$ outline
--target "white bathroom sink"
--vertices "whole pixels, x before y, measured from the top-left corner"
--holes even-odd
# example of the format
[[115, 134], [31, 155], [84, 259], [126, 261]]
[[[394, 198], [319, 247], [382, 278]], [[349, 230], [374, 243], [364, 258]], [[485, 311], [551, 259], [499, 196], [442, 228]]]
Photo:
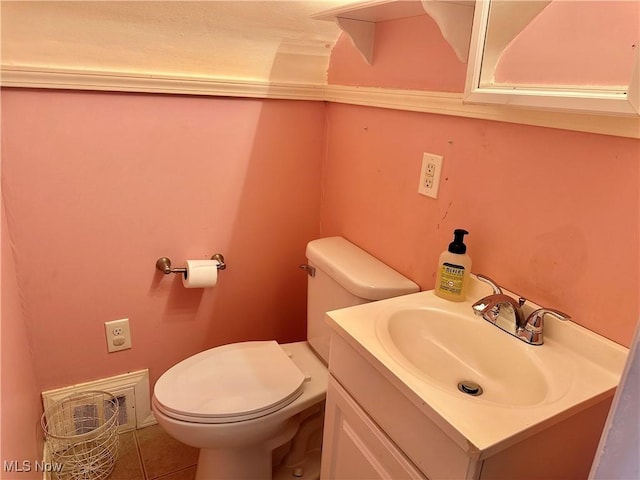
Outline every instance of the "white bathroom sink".
[[[548, 366], [554, 371], [553, 364], [546, 364], [549, 348], [545, 349], [533, 347], [515, 339], [470, 313], [455, 313], [436, 307], [425, 307], [397, 310], [380, 316], [376, 322], [377, 335], [383, 347], [393, 359], [412, 373], [455, 395], [460, 395], [459, 382], [472, 382], [482, 388], [478, 391], [467, 389], [468, 394], [482, 396], [484, 400], [512, 406], [532, 405], [558, 397], [567, 391], [570, 377], [566, 371], [555, 372], [558, 382], [544, 373]], [[550, 383], [555, 383], [555, 388], [550, 388]]]
[[[489, 286], [473, 277], [466, 302], [453, 302], [438, 298], [431, 290], [329, 312], [326, 318], [336, 334], [341, 336], [394, 385], [417, 405], [445, 431], [459, 442], [468, 442], [481, 451], [502, 448], [592, 406], [613, 394], [618, 383], [628, 353], [627, 349], [570, 321], [561, 321], [549, 316], [545, 318], [544, 344], [539, 346], [528, 344], [510, 335], [473, 313], [473, 302], [493, 292]], [[460, 390], [457, 385], [464, 380], [482, 387], [482, 394], [475, 395]], [[528, 303], [525, 307], [525, 315], [539, 306]]]

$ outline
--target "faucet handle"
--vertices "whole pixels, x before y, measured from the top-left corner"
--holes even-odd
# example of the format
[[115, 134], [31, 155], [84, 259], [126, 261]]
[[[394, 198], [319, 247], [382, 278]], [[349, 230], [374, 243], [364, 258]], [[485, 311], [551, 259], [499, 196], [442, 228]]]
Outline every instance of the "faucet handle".
[[477, 279], [484, 282], [489, 284], [492, 288], [494, 294], [501, 294], [503, 293], [501, 288], [499, 287], [497, 283], [492, 280], [492, 279], [482, 274], [476, 274]]
[[540, 308], [535, 310], [529, 315], [527, 319], [525, 328], [530, 331], [541, 332], [543, 328], [544, 316], [548, 314], [560, 320], [571, 320], [571, 317], [567, 314], [556, 309], [550, 308]]
[[491, 294], [479, 300], [472, 305], [472, 309], [476, 315], [481, 316], [485, 319], [495, 324], [503, 308], [504, 307], [513, 314], [516, 327], [522, 329], [525, 324], [524, 316], [521, 308], [521, 304], [516, 302], [513, 298], [505, 294]]

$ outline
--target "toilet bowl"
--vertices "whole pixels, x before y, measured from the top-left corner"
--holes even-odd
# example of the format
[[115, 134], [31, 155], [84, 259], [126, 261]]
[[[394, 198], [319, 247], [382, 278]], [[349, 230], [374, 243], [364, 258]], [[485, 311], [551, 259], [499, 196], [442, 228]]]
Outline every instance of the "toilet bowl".
[[[312, 241], [307, 246], [308, 298], [307, 321], [309, 342], [299, 342], [280, 345], [274, 341], [243, 342], [215, 347], [183, 360], [164, 373], [156, 383], [152, 400], [152, 408], [158, 422], [169, 435], [183, 443], [200, 449], [195, 480], [267, 480], [272, 478], [272, 458], [274, 450], [291, 442], [290, 452], [284, 457], [295, 478], [319, 479], [319, 455], [309, 461], [304, 457], [306, 444], [316, 428], [321, 436], [322, 405], [326, 394], [328, 373], [325, 365], [328, 360], [330, 328], [323, 322], [326, 311], [418, 291], [418, 286], [378, 260], [341, 237], [331, 237]], [[283, 478], [281, 470], [276, 478]]]
[[[154, 388], [152, 407], [158, 422], [169, 435], [183, 443], [200, 449], [196, 480], [271, 478], [271, 457], [273, 449], [292, 439], [299, 427], [299, 414], [324, 402], [328, 373], [325, 366], [305, 341], [280, 345], [274, 342], [243, 342], [207, 350], [176, 365], [164, 374]], [[243, 398], [241, 392], [245, 387], [254, 394], [251, 399]], [[225, 366], [231, 372], [225, 380]], [[291, 399], [290, 389], [296, 391]], [[287, 384], [287, 373], [292, 374]], [[300, 380], [300, 389], [294, 385]], [[216, 401], [207, 402], [208, 396]], [[281, 362], [278, 369], [273, 365]], [[237, 378], [246, 373], [245, 378]]]

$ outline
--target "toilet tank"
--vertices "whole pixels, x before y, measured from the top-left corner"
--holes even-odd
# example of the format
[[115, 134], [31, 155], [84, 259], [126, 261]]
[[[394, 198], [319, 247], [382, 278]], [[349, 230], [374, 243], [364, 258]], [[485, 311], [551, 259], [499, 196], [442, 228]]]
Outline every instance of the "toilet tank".
[[307, 321], [307, 339], [315, 351], [328, 363], [329, 354], [330, 329], [324, 320], [324, 312], [420, 291], [419, 286], [365, 251], [341, 237], [329, 237], [310, 241], [305, 249], [309, 265], [315, 268], [315, 276], [308, 276]]

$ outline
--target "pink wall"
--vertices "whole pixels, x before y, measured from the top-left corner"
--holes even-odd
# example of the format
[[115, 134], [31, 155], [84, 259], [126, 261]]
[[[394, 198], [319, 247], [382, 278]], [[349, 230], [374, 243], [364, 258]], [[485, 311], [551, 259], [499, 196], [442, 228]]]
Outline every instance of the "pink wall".
[[[319, 235], [320, 164], [323, 150], [325, 108], [323, 103], [190, 97], [23, 90], [2, 90], [2, 152], [5, 202], [14, 246], [18, 285], [25, 304], [24, 316], [31, 333], [39, 389], [46, 389], [150, 367], [152, 382], [172, 364], [203, 349], [228, 342], [253, 339], [301, 340], [305, 336], [306, 277], [296, 266], [304, 261], [305, 242]], [[220, 251], [229, 263], [215, 289], [184, 289], [178, 275], [164, 276], [153, 267], [157, 258], [168, 255], [176, 265], [189, 258], [207, 258]], [[130, 317], [133, 349], [107, 354], [103, 322]]]
[[[342, 234], [420, 284], [423, 289], [433, 289], [437, 257], [451, 240], [453, 228], [463, 227], [471, 231], [467, 241], [475, 272], [483, 273], [534, 302], [569, 312], [579, 324], [629, 346], [638, 314], [638, 256], [639, 141], [634, 140], [487, 121], [333, 104], [328, 109], [328, 149], [323, 174], [323, 202], [321, 215], [324, 235]], [[445, 156], [438, 200], [433, 200], [416, 193], [423, 151]]]
[[[1, 233], [2, 253], [2, 300], [1, 309], [2, 323], [1, 350], [2, 354], [1, 365], [1, 386], [3, 394], [1, 400], [0, 457], [3, 479], [30, 479], [41, 478], [41, 473], [35, 471], [35, 462], [41, 460], [43, 440], [39, 422], [42, 411], [39, 392], [36, 383], [33, 357], [29, 339], [29, 333], [24, 321], [20, 296], [16, 280], [16, 275], [4, 209], [0, 210], [2, 225]], [[4, 461], [17, 461], [20, 468], [25, 470], [24, 460], [30, 462], [34, 467], [30, 472], [4, 471]]]
[[[468, 242], [474, 272], [487, 274], [506, 287], [540, 304], [569, 312], [577, 322], [628, 347], [639, 315], [639, 244], [640, 144], [638, 140], [481, 120], [336, 104], [328, 105], [327, 155], [323, 169], [323, 200], [321, 214], [324, 235], [343, 235], [416, 281], [424, 289], [434, 288], [436, 259], [449, 242], [454, 228], [463, 227], [470, 231]], [[417, 194], [417, 187], [423, 151], [445, 156], [439, 198], [435, 200]], [[378, 65], [390, 65], [386, 56], [403, 57], [405, 36], [426, 34], [422, 30], [428, 23], [409, 19], [383, 23], [405, 33], [399, 38], [388, 37], [384, 50], [375, 46]], [[348, 84], [358, 83], [356, 72], [370, 68], [356, 57], [342, 38], [332, 56], [329, 82], [340, 84], [346, 78], [341, 69], [348, 70]], [[453, 55], [451, 48], [442, 48], [420, 64], [409, 67], [408, 76]], [[381, 71], [374, 86], [400, 87]], [[407, 81], [406, 88], [415, 88], [412, 81]], [[392, 71], [397, 79], [404, 72]]]

